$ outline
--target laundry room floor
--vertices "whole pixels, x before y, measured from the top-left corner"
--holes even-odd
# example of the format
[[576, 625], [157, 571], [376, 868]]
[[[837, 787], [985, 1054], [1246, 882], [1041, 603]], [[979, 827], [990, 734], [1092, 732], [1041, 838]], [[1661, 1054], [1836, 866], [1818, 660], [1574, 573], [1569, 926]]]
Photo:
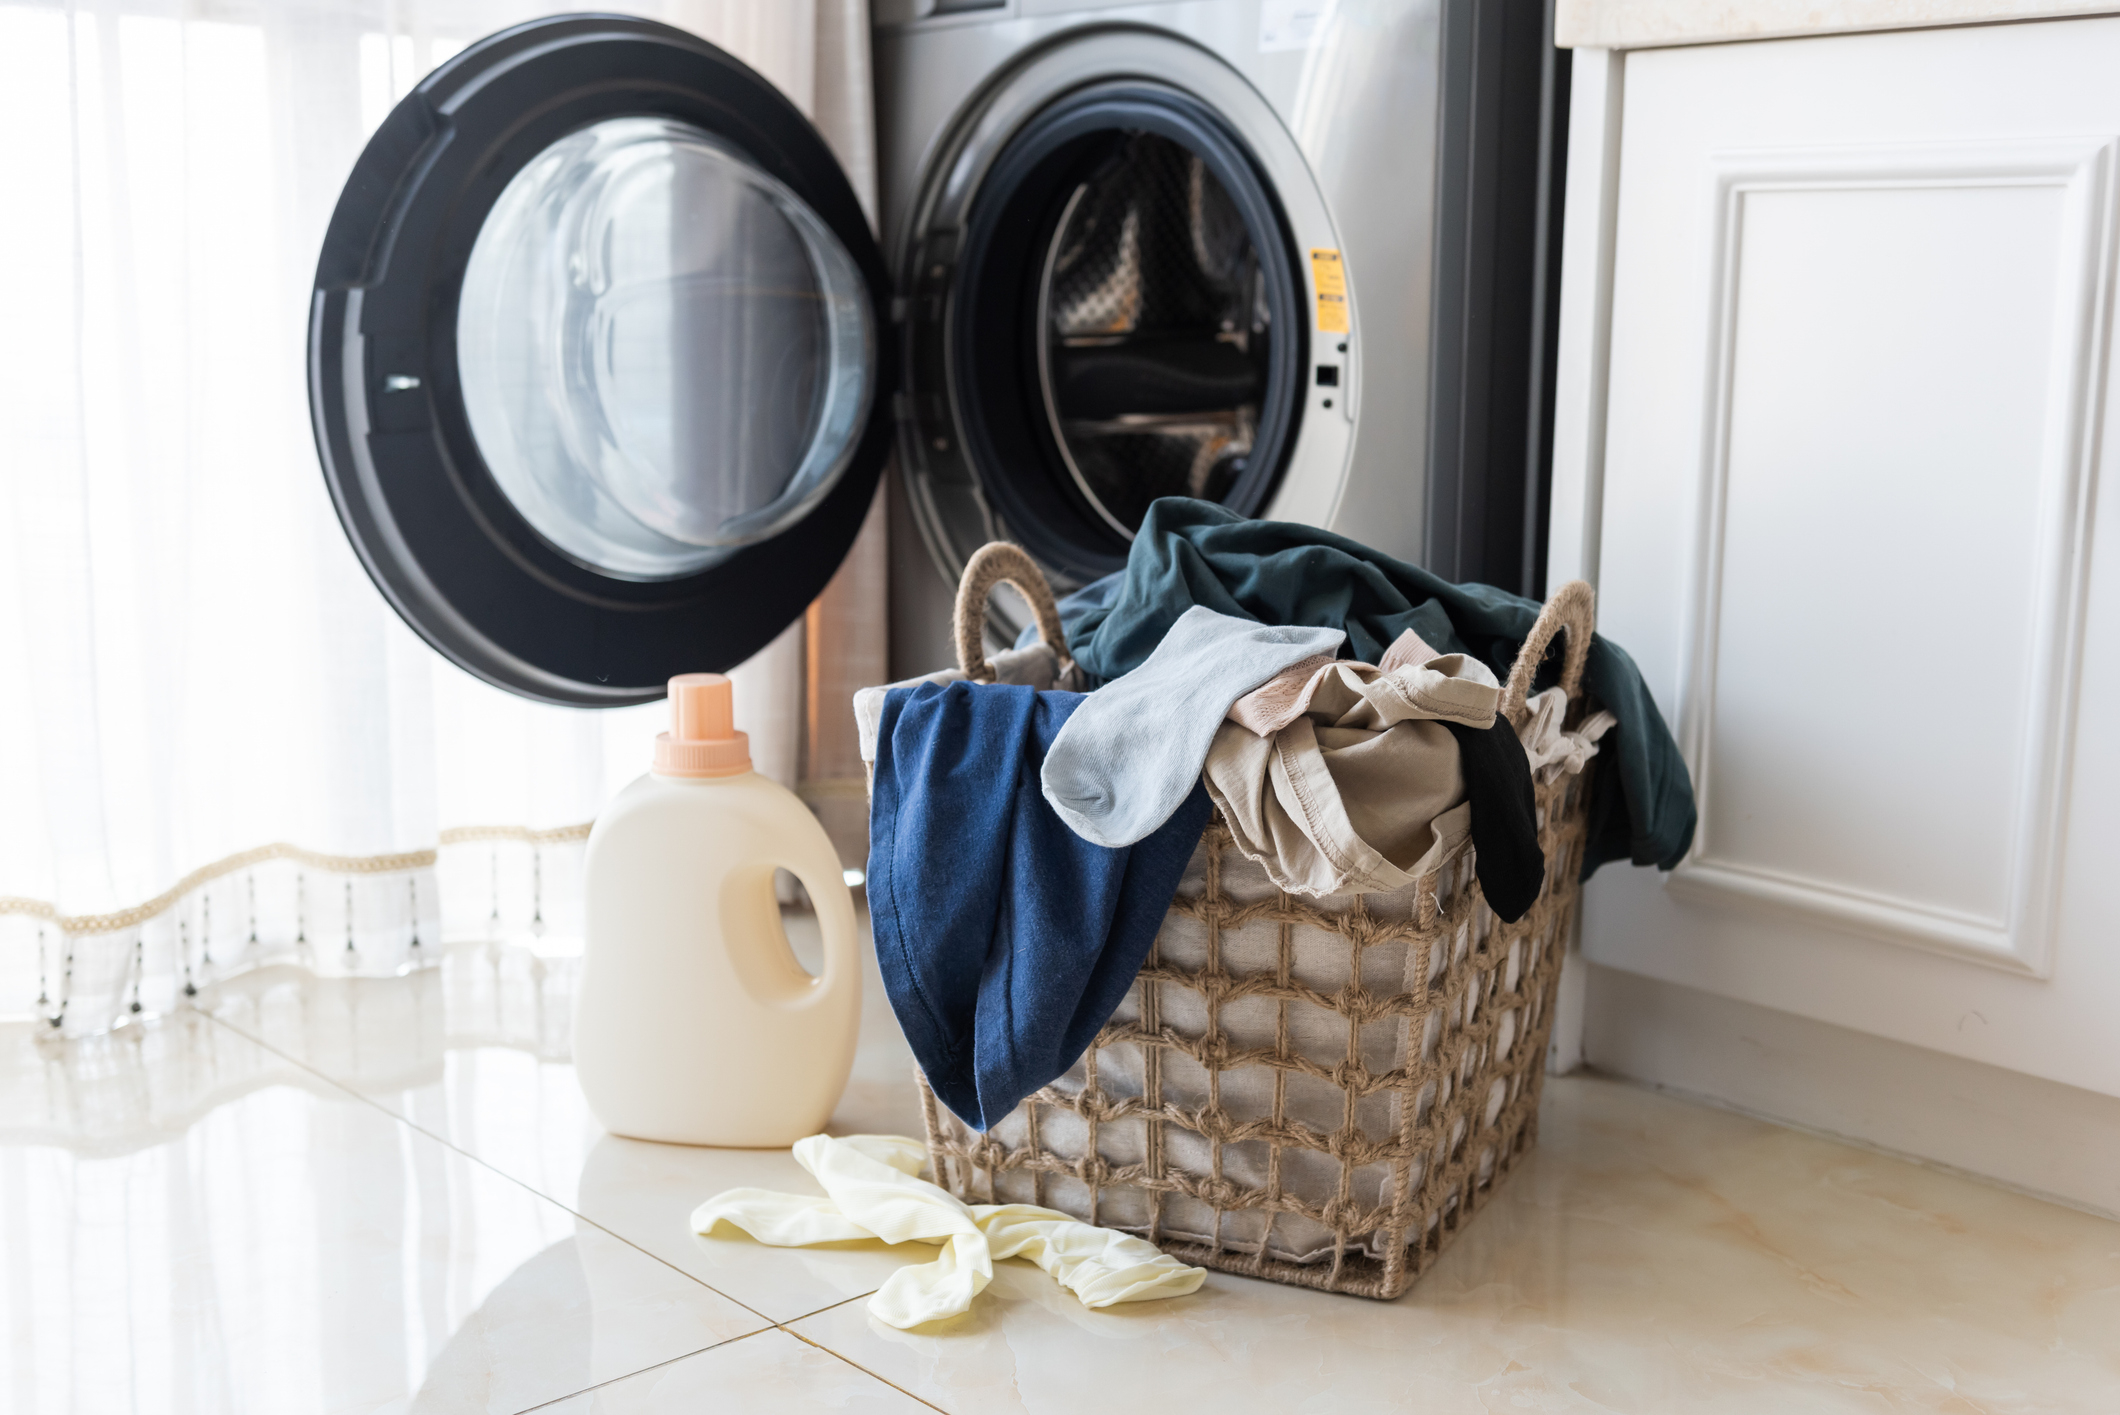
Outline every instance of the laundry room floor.
[[[658, 1146], [605, 1136], [588, 1115], [565, 1054], [569, 960], [516, 945], [471, 944], [403, 979], [327, 981], [289, 970], [253, 973], [209, 992], [206, 1009], [63, 1047], [8, 1029], [0, 1062], [0, 1405], [13, 1412], [481, 1412], [844, 1411], [1055, 1412], [1684, 1411], [2113, 1411], [2120, 1386], [2120, 1223], [1596, 1076], [1548, 1080], [1537, 1151], [1409, 1295], [1387, 1304], [1215, 1275], [1187, 1298], [1090, 1312], [1026, 1262], [1007, 1261], [968, 1315], [912, 1333], [871, 1320], [864, 1299], [895, 1266], [933, 1257], [923, 1246], [786, 1250], [691, 1235], [686, 1216], [704, 1198], [735, 1185], [816, 1192], [789, 1154]], [[919, 1134], [908, 1056], [872, 976], [855, 1076], [832, 1129]]]

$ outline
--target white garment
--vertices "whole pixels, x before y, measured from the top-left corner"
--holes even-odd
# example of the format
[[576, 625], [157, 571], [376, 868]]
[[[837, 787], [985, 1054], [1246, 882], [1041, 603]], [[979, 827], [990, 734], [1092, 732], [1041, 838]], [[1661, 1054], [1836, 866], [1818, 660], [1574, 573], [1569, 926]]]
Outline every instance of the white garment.
[[874, 1238], [892, 1244], [917, 1240], [944, 1248], [935, 1262], [898, 1269], [870, 1298], [869, 1311], [887, 1324], [902, 1329], [961, 1314], [992, 1279], [994, 1260], [1027, 1257], [1092, 1308], [1185, 1295], [1197, 1290], [1207, 1274], [1166, 1255], [1144, 1240], [1077, 1221], [1053, 1210], [1022, 1204], [969, 1206], [916, 1175], [927, 1156], [922, 1143], [897, 1136], [814, 1136], [795, 1143], [793, 1155], [827, 1191], [823, 1198], [740, 1187], [718, 1195], [694, 1210], [691, 1226], [704, 1237], [724, 1222], [771, 1246], [803, 1246]]
[[1132, 845], [1164, 826], [1195, 787], [1219, 725], [1237, 700], [1290, 667], [1335, 652], [1346, 638], [1342, 629], [1268, 625], [1194, 605], [1181, 615], [1143, 663], [1089, 696], [1064, 723], [1044, 756], [1040, 781], [1046, 801], [1077, 836], [1110, 849]]
[[1562, 725], [1569, 704], [1565, 693], [1556, 686], [1533, 696], [1526, 702], [1531, 714], [1517, 730], [1536, 781], [1549, 782], [1562, 773], [1579, 774], [1589, 759], [1596, 754], [1598, 740], [1618, 722], [1610, 711], [1599, 710], [1573, 731], [1564, 731]]

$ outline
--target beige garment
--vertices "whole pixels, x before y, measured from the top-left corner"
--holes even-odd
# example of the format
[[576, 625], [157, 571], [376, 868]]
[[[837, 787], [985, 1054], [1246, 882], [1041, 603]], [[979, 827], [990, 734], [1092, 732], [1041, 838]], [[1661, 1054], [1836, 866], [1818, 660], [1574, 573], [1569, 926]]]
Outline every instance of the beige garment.
[[1401, 668], [1426, 662], [1440, 656], [1410, 628], [1403, 631], [1386, 650], [1378, 665], [1386, 673], [1394, 672]]
[[1402, 889], [1439, 863], [1468, 834], [1470, 817], [1455, 740], [1444, 722], [1492, 727], [1501, 689], [1490, 670], [1467, 655], [1429, 655], [1424, 661], [1404, 662], [1393, 671], [1351, 662], [1325, 663], [1292, 691], [1284, 675], [1238, 703], [1218, 731], [1205, 765], [1206, 785], [1243, 851], [1289, 893], [1317, 896], [1353, 891], [1386, 892]]
[[[1379, 715], [1390, 712], [1389, 703], [1414, 710], [1409, 715], [1434, 718], [1483, 727], [1491, 723], [1499, 697], [1488, 688], [1494, 681], [1490, 672], [1460, 676], [1464, 655], [1438, 655], [1410, 629], [1391, 644], [1379, 666], [1343, 663], [1342, 666], [1383, 674], [1368, 691], [1377, 698]], [[1263, 737], [1280, 731], [1310, 710], [1311, 697], [1329, 677], [1318, 671], [1337, 662], [1322, 654], [1292, 666], [1236, 702], [1227, 716]]]
[[1306, 711], [1310, 687], [1320, 670], [1337, 661], [1333, 654], [1318, 654], [1292, 665], [1258, 688], [1238, 699], [1227, 714], [1228, 719], [1246, 726], [1262, 737], [1270, 736]]

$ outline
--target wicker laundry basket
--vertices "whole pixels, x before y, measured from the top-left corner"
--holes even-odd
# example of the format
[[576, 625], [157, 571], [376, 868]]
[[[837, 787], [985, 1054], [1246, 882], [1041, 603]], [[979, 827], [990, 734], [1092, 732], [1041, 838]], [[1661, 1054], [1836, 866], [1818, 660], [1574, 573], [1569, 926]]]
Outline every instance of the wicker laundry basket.
[[[983, 1137], [963, 1124], [919, 1084], [936, 1181], [969, 1202], [1031, 1202], [1143, 1236], [1191, 1264], [1254, 1277], [1388, 1300], [1406, 1291], [1531, 1149], [1563, 952], [1575, 919], [1586, 822], [1588, 770], [1536, 785], [1546, 884], [1531, 911], [1504, 925], [1483, 903], [1469, 844], [1404, 891], [1311, 898], [1283, 894], [1237, 848], [1219, 815], [1209, 824], [1129, 996], [1070, 1073], [1030, 1098]], [[956, 632], [965, 675], [991, 682], [982, 644], [986, 596], [1007, 580], [1031, 603], [1046, 641], [1070, 664], [1049, 587], [1020, 549], [996, 543], [972, 558], [958, 592]], [[1562, 677], [1571, 720], [1581, 717], [1580, 683], [1594, 618], [1591, 588], [1574, 581], [1550, 598], [1511, 672], [1502, 703], [1511, 724], [1522, 720], [1532, 677], [1555, 633], [1567, 631]]]

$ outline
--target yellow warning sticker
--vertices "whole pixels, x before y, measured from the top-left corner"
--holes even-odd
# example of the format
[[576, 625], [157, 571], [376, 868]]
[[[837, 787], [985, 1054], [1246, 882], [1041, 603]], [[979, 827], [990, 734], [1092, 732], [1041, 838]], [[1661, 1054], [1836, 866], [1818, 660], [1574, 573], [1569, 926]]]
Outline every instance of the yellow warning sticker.
[[1316, 292], [1316, 319], [1318, 330], [1325, 333], [1348, 333], [1350, 328], [1345, 275], [1340, 250], [1328, 248], [1312, 248], [1309, 253]]

